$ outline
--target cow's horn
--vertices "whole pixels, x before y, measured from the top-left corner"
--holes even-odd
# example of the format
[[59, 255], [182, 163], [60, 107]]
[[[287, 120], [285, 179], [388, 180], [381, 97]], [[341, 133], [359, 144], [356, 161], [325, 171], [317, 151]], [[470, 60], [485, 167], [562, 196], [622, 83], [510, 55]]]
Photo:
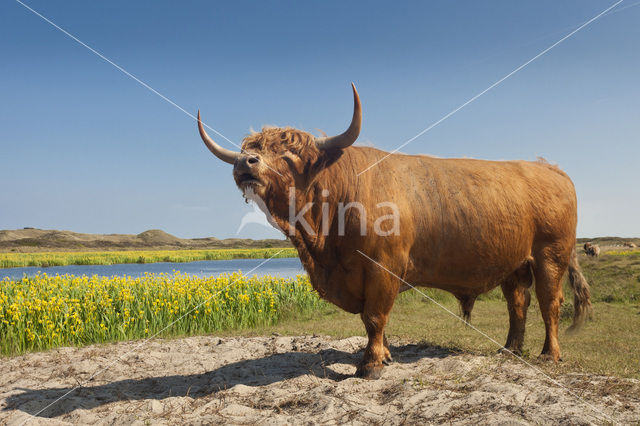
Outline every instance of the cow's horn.
[[355, 142], [359, 135], [362, 121], [362, 112], [360, 99], [354, 84], [352, 82], [352, 86], [354, 98], [354, 110], [351, 124], [345, 132], [337, 136], [327, 137], [315, 138], [315, 143], [319, 150], [336, 149], [342, 149], [350, 146]]
[[200, 112], [198, 109], [198, 116], [197, 114], [198, 124], [198, 128], [202, 139], [209, 150], [217, 157], [223, 161], [230, 164], [234, 164], [236, 159], [239, 157], [240, 153], [229, 150], [224, 148], [220, 146], [212, 139], [209, 136], [206, 132], [202, 124], [200, 116]]

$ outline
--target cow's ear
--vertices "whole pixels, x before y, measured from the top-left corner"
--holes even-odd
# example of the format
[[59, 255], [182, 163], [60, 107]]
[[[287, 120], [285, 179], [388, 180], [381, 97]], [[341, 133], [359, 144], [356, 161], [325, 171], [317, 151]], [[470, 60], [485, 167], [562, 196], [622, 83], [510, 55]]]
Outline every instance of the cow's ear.
[[314, 168], [319, 169], [327, 167], [336, 162], [344, 153], [344, 149], [332, 149], [330, 150], [325, 150], [319, 151], [317, 159], [314, 164]]

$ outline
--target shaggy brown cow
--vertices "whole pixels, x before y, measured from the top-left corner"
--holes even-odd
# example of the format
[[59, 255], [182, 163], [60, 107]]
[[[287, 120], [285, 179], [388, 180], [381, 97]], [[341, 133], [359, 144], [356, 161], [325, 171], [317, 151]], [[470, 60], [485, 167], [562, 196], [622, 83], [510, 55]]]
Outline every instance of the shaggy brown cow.
[[598, 257], [600, 253], [600, 250], [599, 246], [589, 243], [591, 242], [586, 242], [583, 247], [583, 249], [586, 255], [593, 257]]
[[[590, 310], [589, 287], [581, 273], [574, 248], [577, 218], [575, 190], [569, 177], [556, 167], [543, 162], [511, 161], [486, 161], [470, 159], [443, 159], [422, 155], [389, 154], [376, 148], [352, 146], [359, 134], [362, 116], [359, 98], [354, 86], [354, 111], [351, 125], [344, 134], [320, 138], [293, 128], [265, 128], [244, 138], [241, 152], [229, 151], [216, 144], [206, 133], [198, 117], [200, 135], [213, 154], [234, 166], [233, 175], [239, 188], [252, 191], [263, 200], [273, 222], [285, 232], [295, 246], [314, 287], [322, 297], [349, 312], [361, 314], [369, 341], [356, 375], [372, 378], [379, 377], [384, 362], [392, 361], [383, 331], [397, 294], [408, 287], [398, 277], [413, 285], [439, 288], [453, 293], [461, 302], [464, 314], [468, 317], [476, 297], [500, 285], [508, 303], [510, 326], [505, 348], [517, 353], [522, 351], [527, 310], [530, 300], [529, 288], [535, 279], [535, 287], [546, 329], [546, 337], [541, 357], [555, 361], [559, 360], [558, 323], [563, 296], [561, 279], [567, 270], [575, 295], [574, 329], [580, 325]], [[380, 222], [380, 205], [393, 201], [398, 213], [398, 232], [389, 232], [392, 224]], [[292, 221], [292, 210], [307, 223]], [[364, 173], [358, 173], [384, 158], [380, 164]], [[344, 208], [354, 202], [364, 208]]]

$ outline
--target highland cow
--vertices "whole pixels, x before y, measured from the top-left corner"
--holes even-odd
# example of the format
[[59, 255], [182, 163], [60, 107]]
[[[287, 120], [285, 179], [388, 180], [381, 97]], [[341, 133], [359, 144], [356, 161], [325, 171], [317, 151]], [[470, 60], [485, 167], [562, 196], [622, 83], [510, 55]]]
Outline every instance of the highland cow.
[[584, 252], [587, 256], [594, 257], [598, 257], [600, 254], [600, 249], [598, 245], [591, 244], [590, 242], [586, 242], [583, 247]]
[[[578, 328], [590, 311], [589, 287], [580, 270], [575, 249], [577, 214], [575, 190], [570, 178], [560, 169], [545, 162], [450, 159], [386, 152], [370, 147], [352, 146], [360, 134], [362, 115], [360, 99], [354, 85], [354, 110], [350, 128], [336, 137], [317, 137], [298, 129], [267, 127], [246, 137], [239, 153], [222, 148], [207, 135], [198, 115], [199, 132], [208, 149], [221, 160], [233, 165], [233, 176], [238, 187], [245, 192], [249, 190], [262, 200], [269, 218], [293, 243], [314, 287], [320, 296], [349, 312], [360, 314], [368, 336], [368, 343], [356, 375], [369, 378], [379, 377], [384, 364], [392, 360], [384, 332], [396, 296], [411, 285], [439, 288], [453, 293], [461, 302], [464, 314], [468, 319], [476, 297], [500, 285], [507, 301], [510, 325], [505, 348], [515, 353], [522, 352], [527, 311], [530, 301], [529, 289], [534, 283], [546, 331], [541, 357], [555, 362], [560, 358], [558, 335], [560, 308], [563, 302], [562, 279], [568, 269], [575, 300], [573, 328]], [[369, 213], [384, 203], [391, 203], [396, 207], [398, 232], [375, 232], [388, 230], [392, 225]], [[363, 207], [345, 209], [348, 204]], [[292, 221], [292, 211], [299, 220]]]

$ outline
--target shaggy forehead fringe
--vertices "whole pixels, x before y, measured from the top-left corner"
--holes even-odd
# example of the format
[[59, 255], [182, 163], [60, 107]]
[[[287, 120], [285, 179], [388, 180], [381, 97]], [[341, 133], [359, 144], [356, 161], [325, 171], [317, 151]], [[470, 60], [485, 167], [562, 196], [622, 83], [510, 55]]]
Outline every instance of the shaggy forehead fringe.
[[273, 151], [287, 150], [300, 153], [306, 151], [317, 152], [317, 148], [314, 142], [314, 136], [306, 132], [290, 127], [280, 127], [264, 126], [260, 132], [253, 132], [244, 139], [242, 147], [244, 149], [272, 150]]

